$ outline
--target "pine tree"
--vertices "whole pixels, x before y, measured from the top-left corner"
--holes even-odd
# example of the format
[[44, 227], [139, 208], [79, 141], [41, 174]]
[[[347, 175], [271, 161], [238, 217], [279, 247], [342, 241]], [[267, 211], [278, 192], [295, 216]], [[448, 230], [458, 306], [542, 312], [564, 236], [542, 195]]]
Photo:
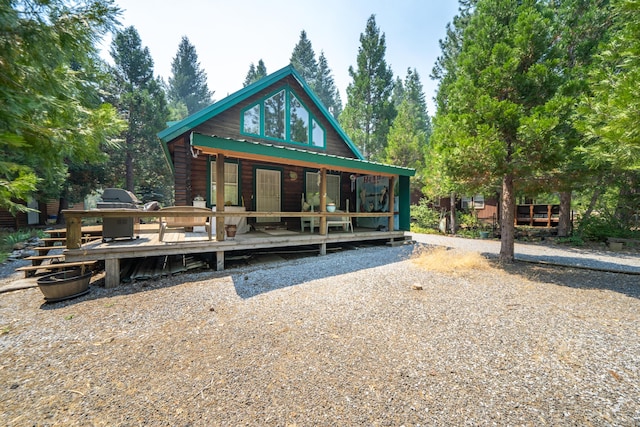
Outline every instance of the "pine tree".
[[332, 114], [334, 118], [338, 118], [342, 110], [342, 105], [339, 92], [335, 85], [333, 76], [323, 51], [322, 50], [318, 60], [318, 68], [313, 89], [315, 93], [326, 108]]
[[290, 60], [290, 64], [292, 65], [305, 81], [309, 87], [314, 88], [315, 86], [315, 82], [318, 72], [318, 64], [315, 58], [315, 54], [311, 42], [307, 37], [306, 31], [302, 30], [300, 34], [300, 38], [293, 50]]
[[557, 150], [562, 151], [557, 168], [549, 175], [548, 179], [541, 179], [537, 181], [545, 185], [545, 189], [560, 193], [560, 211], [558, 229], [558, 237], [567, 237], [571, 230], [571, 211], [572, 191], [590, 187], [598, 192], [602, 186], [598, 184], [604, 179], [603, 171], [585, 166], [588, 162], [581, 147], [588, 145], [590, 141], [575, 126], [575, 119], [578, 115], [576, 108], [579, 99], [587, 90], [586, 79], [595, 57], [597, 46], [606, 40], [612, 16], [607, 0], [563, 0], [552, 5], [554, 18], [553, 32], [560, 55], [559, 60], [562, 71], [563, 83], [557, 96], [559, 102], [564, 102], [565, 106], [560, 112], [560, 122], [564, 124], [556, 131]]
[[127, 118], [128, 126], [123, 136], [124, 142], [123, 149], [112, 153], [114, 177], [113, 181], [118, 182], [124, 177], [124, 188], [132, 192], [155, 191], [159, 188], [168, 201], [171, 179], [161, 146], [156, 134], [165, 127], [168, 114], [166, 99], [160, 83], [153, 75], [153, 61], [147, 47], [143, 47], [137, 30], [133, 27], [129, 27], [115, 35], [110, 51], [115, 63], [113, 70], [115, 85], [113, 89], [115, 96], [114, 103], [123, 116]]
[[378, 160], [384, 155], [389, 127], [395, 115], [395, 109], [391, 101], [391, 96], [393, 88], [393, 74], [385, 59], [386, 48], [385, 35], [380, 33], [375, 21], [375, 15], [371, 15], [367, 22], [365, 32], [360, 37], [361, 44], [357, 58], [357, 71], [351, 66], [348, 70], [353, 82], [348, 85], [347, 92], [348, 99], [344, 110], [340, 117], [340, 121], [342, 126], [366, 159], [373, 160]]
[[[640, 135], [640, 123], [638, 119], [640, 108], [640, 25], [638, 19], [640, 12], [640, 2], [636, 0], [622, 0], [613, 3], [613, 10], [611, 14], [614, 18], [609, 39], [600, 44], [592, 69], [587, 77], [587, 81], [590, 91], [581, 99], [579, 128], [588, 138], [589, 144], [584, 144], [581, 148], [585, 155], [585, 162], [588, 167], [601, 173], [602, 177], [600, 182], [593, 185], [594, 192], [602, 187], [603, 182], [609, 183], [612, 190], [618, 191], [612, 207], [614, 211], [613, 219], [620, 225], [629, 228], [636, 213], [635, 225], [637, 226], [637, 213], [640, 209]], [[591, 210], [594, 208], [597, 193], [593, 193]]]
[[257, 68], [252, 62], [243, 84], [243, 88], [261, 79], [267, 75], [267, 70], [265, 64], [261, 58], [258, 62]]
[[559, 124], [558, 111], [562, 106], [555, 97], [561, 82], [557, 72], [559, 54], [550, 31], [552, 15], [547, 3], [513, 0], [479, 0], [462, 34], [461, 50], [450, 58], [455, 64], [449, 68], [455, 72], [442, 77], [440, 89], [445, 91], [436, 116], [432, 141], [443, 159], [440, 163], [445, 169], [445, 175], [458, 186], [469, 191], [490, 189], [500, 182], [501, 192], [501, 242], [500, 259], [505, 262], [514, 260], [514, 226], [516, 183], [532, 181], [558, 164], [558, 152], [555, 148], [554, 136]]
[[416, 169], [416, 176], [412, 179], [411, 186], [413, 190], [420, 190], [424, 186], [425, 160], [427, 145], [431, 132], [430, 119], [428, 115], [424, 92], [417, 71], [409, 68], [407, 72], [407, 76], [404, 83], [399, 78], [396, 82], [394, 94], [400, 98], [397, 109], [398, 113], [389, 131], [388, 142], [385, 153], [386, 155], [385, 162], [397, 165]]
[[168, 97], [174, 104], [182, 102], [186, 106], [188, 115], [193, 114], [212, 103], [212, 94], [209, 90], [207, 84], [207, 75], [201, 68], [195, 48], [189, 41], [187, 37], [183, 36], [176, 55], [172, 62], [172, 77], [169, 78], [169, 84]]

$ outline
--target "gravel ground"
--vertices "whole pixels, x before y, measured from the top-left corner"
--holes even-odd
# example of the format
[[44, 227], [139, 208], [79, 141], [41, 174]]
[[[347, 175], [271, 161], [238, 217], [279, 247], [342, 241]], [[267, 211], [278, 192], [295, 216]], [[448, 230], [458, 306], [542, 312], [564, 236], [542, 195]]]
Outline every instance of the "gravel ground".
[[187, 274], [108, 289], [94, 285], [88, 296], [46, 305], [37, 287], [0, 294], [0, 424], [9, 426], [86, 425], [126, 426], [141, 425], [251, 425], [280, 426], [357, 425], [377, 426], [460, 425], [569, 425], [640, 426], [640, 285], [638, 276], [524, 263], [484, 270], [444, 274], [421, 270], [410, 260], [413, 246], [368, 248], [217, 272]]

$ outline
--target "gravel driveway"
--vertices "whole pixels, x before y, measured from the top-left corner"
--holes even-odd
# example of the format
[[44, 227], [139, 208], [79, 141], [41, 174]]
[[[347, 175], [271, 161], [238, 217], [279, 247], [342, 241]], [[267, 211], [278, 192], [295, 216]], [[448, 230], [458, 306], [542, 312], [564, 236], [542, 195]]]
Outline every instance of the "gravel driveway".
[[[552, 244], [516, 243], [514, 252], [517, 260], [563, 266], [578, 267], [606, 271], [623, 272], [640, 274], [640, 253], [636, 251], [617, 252], [608, 250], [601, 250], [585, 249]], [[415, 241], [424, 244], [456, 248], [483, 253], [492, 256], [498, 256], [500, 249], [500, 240], [487, 240], [469, 239], [432, 234], [412, 234]]]
[[364, 425], [369, 426], [469, 425], [567, 425], [640, 426], [640, 288], [638, 276], [526, 263], [483, 270], [441, 274], [420, 269], [411, 261], [412, 246], [392, 247], [379, 246], [223, 271], [182, 275], [106, 289], [95, 286], [86, 297], [45, 305], [37, 287], [0, 294], [0, 424], [9, 426], [83, 425], [126, 426], [140, 425], [195, 426], [229, 425], [302, 426]]

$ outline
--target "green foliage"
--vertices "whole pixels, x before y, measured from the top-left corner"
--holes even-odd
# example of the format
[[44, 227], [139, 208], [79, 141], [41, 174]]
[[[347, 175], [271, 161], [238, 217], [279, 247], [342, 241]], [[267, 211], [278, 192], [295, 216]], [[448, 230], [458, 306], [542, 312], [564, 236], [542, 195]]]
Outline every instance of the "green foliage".
[[115, 35], [111, 48], [111, 53], [115, 64], [112, 70], [114, 82], [110, 92], [114, 94], [113, 102], [122, 116], [127, 118], [127, 128], [122, 134], [122, 143], [118, 148], [107, 151], [110, 157], [109, 168], [111, 175], [105, 181], [109, 186], [122, 187], [133, 192], [140, 188], [156, 188], [158, 193], [165, 195], [167, 201], [171, 200], [173, 178], [160, 141], [155, 134], [165, 127], [169, 112], [161, 82], [153, 76], [153, 61], [147, 47], [143, 47], [137, 30], [133, 27], [129, 27]]
[[334, 118], [338, 118], [342, 111], [342, 103], [339, 92], [335, 85], [334, 79], [323, 51], [321, 53], [318, 62], [318, 68], [313, 88], [314, 92], [318, 97], [328, 111], [332, 114]]
[[556, 240], [557, 243], [580, 247], [585, 245], [585, 241], [584, 240], [580, 235], [576, 234], [566, 237], [561, 237]]
[[[558, 113], [561, 103], [553, 99], [561, 82], [557, 73], [558, 60], [553, 35], [549, 33], [551, 14], [545, 3], [496, 0], [479, 0], [459, 33], [454, 34], [460, 41], [453, 44], [442, 63], [445, 69], [440, 70], [442, 94], [435, 120], [432, 138], [434, 161], [442, 170], [438, 173], [446, 184], [446, 190], [464, 190], [474, 192], [502, 184], [503, 203], [514, 206], [515, 202], [515, 183], [532, 181], [557, 165], [554, 136], [558, 123]], [[514, 218], [503, 214], [501, 259], [513, 259]]]
[[265, 65], [262, 59], [260, 59], [257, 66], [254, 65], [254, 63], [251, 63], [250, 67], [243, 84], [243, 88], [267, 76], [267, 70]]
[[584, 240], [589, 241], [597, 241], [606, 242], [608, 237], [631, 238], [636, 238], [640, 237], [640, 232], [631, 230], [629, 229], [628, 224], [623, 223], [617, 218], [613, 216], [607, 215], [596, 216], [594, 215], [585, 220], [581, 220], [575, 234]]
[[102, 161], [100, 145], [119, 131], [119, 123], [114, 110], [103, 102], [97, 85], [103, 78], [100, 68], [96, 43], [103, 35], [114, 28], [119, 11], [110, 0], [66, 2], [62, 0], [42, 1], [28, 0], [19, 2], [3, 2], [0, 8], [0, 101], [3, 105], [0, 115], [0, 205], [13, 211], [18, 209], [11, 199], [25, 199], [37, 191], [49, 198], [58, 197], [67, 175], [69, 165], [79, 163], [94, 163]]
[[367, 160], [379, 160], [383, 158], [389, 128], [396, 114], [391, 98], [394, 85], [392, 69], [388, 67], [385, 59], [386, 49], [385, 35], [380, 33], [375, 21], [375, 15], [371, 15], [367, 22], [365, 32], [360, 37], [361, 46], [357, 58], [357, 69], [349, 67], [349, 74], [354, 81], [347, 86], [348, 99], [344, 110], [340, 117], [340, 124]]
[[186, 106], [188, 115], [192, 115], [212, 103], [212, 94], [209, 90], [207, 84], [207, 75], [201, 68], [195, 48], [189, 41], [187, 37], [183, 36], [176, 55], [172, 62], [172, 77], [169, 78], [169, 85], [168, 96], [169, 100], [175, 104], [181, 102]]
[[311, 42], [307, 37], [306, 31], [302, 30], [299, 41], [294, 48], [290, 59], [290, 63], [299, 73], [308, 85], [318, 97], [326, 109], [336, 118], [339, 116], [342, 110], [342, 103], [326, 58], [323, 51], [316, 62], [315, 55]]
[[640, 170], [640, 123], [637, 118], [640, 107], [640, 24], [638, 18], [640, 11], [640, 0], [621, 0], [613, 3], [614, 11], [615, 25], [611, 39], [601, 47], [596, 64], [589, 76], [589, 83], [593, 94], [584, 97], [581, 109], [582, 117], [579, 123], [582, 129], [591, 139], [589, 144], [581, 147], [586, 154], [586, 162], [591, 166], [610, 170], [615, 174], [619, 171]]
[[310, 87], [314, 87], [318, 69], [318, 64], [315, 57], [315, 53], [313, 49], [311, 41], [307, 37], [306, 30], [301, 30], [299, 41], [294, 48], [290, 59], [290, 63], [296, 70]]
[[431, 132], [430, 118], [427, 113], [427, 108], [423, 90], [417, 71], [408, 68], [404, 86], [401, 81], [396, 81], [394, 96], [402, 98], [397, 108], [397, 114], [389, 131], [387, 145], [385, 149], [385, 163], [412, 168], [416, 170], [416, 174], [411, 181], [412, 191], [420, 191], [424, 185], [424, 176], [430, 172], [425, 169], [425, 156]]
[[46, 236], [46, 234], [40, 230], [36, 229], [22, 229], [14, 232], [0, 232], [0, 262], [4, 262], [17, 244], [24, 242], [33, 237], [38, 237], [42, 238]]
[[441, 213], [437, 210], [431, 207], [428, 200], [423, 198], [420, 201], [418, 205], [411, 205], [410, 210], [411, 217], [416, 220], [416, 226], [425, 229], [433, 229], [437, 230], [441, 217]]

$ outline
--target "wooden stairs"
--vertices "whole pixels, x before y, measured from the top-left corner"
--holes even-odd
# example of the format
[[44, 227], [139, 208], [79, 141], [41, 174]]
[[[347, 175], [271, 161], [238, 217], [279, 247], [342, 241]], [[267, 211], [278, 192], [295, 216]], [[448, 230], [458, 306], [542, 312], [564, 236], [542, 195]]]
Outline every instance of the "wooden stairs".
[[[20, 267], [16, 268], [16, 271], [23, 271], [26, 278], [39, 274], [48, 274], [52, 272], [79, 267], [82, 268], [93, 268], [98, 261], [69, 262], [65, 262], [65, 256], [60, 252], [66, 248], [66, 237], [59, 235], [63, 232], [59, 230], [45, 231], [50, 234], [56, 233], [56, 237], [50, 237], [42, 239], [45, 245], [33, 249], [39, 254], [37, 255], [24, 258], [31, 261], [33, 265]], [[82, 237], [83, 243], [94, 240], [101, 239], [101, 236], [91, 235], [86, 235]], [[49, 253], [54, 250], [57, 253]]]

